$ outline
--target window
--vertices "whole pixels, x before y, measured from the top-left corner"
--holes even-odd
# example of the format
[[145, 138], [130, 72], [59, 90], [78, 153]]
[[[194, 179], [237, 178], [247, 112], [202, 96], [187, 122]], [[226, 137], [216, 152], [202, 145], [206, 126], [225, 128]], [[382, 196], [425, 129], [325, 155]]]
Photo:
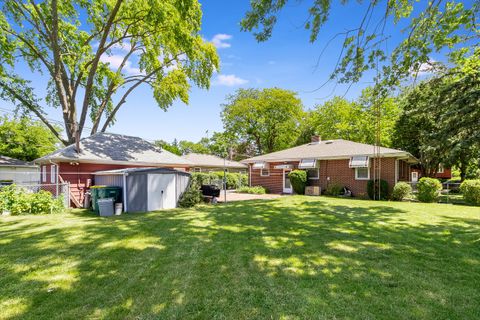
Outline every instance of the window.
[[247, 174], [247, 170], [240, 170], [240, 173], [243, 174]]
[[260, 176], [264, 176], [263, 177], [271, 175], [270, 174], [269, 169], [261, 169]]
[[300, 169], [310, 169], [315, 168], [317, 167], [317, 163], [316, 159], [302, 159], [299, 164], [298, 167]]
[[55, 165], [51, 165], [50, 180], [51, 184], [56, 183], [56, 167]]
[[438, 171], [436, 172], [440, 174], [444, 173], [444, 168], [443, 164], [439, 164]]
[[197, 167], [194, 167], [193, 170], [193, 172], [201, 172], [201, 168]]
[[356, 168], [355, 169], [355, 179], [358, 180], [369, 180], [370, 176], [370, 173], [369, 168], [365, 167], [358, 167]]
[[313, 180], [318, 180], [319, 178], [319, 168], [312, 168], [310, 169], [306, 169], [308, 179]]
[[46, 166], [42, 166], [42, 182], [47, 182], [47, 170]]
[[365, 168], [369, 167], [369, 157], [367, 156], [355, 156], [350, 159], [349, 166], [351, 168]]

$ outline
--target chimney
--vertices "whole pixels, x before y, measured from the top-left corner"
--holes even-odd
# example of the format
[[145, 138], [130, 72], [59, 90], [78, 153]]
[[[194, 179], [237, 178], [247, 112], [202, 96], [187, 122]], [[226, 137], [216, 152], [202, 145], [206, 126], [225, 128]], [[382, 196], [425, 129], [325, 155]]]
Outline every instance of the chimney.
[[321, 137], [318, 135], [313, 135], [311, 138], [311, 143], [318, 144], [320, 141], [321, 143]]

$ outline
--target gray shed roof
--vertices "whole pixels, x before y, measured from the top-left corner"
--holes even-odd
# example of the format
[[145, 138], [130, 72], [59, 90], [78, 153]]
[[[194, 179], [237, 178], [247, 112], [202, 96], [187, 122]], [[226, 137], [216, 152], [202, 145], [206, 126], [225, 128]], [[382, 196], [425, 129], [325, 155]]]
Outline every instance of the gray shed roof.
[[192, 163], [193, 166], [200, 167], [224, 167], [231, 168], [235, 168], [244, 169], [248, 167], [245, 164], [235, 161], [226, 160], [225, 163], [223, 158], [214, 155], [194, 153], [190, 153], [183, 156], [182, 157], [188, 161]]
[[34, 162], [61, 161], [70, 161], [94, 163], [127, 164], [152, 165], [150, 166], [161, 165], [172, 165], [191, 166], [190, 162], [174, 154], [159, 147], [140, 138], [118, 134], [106, 133], [98, 133], [80, 140], [80, 146], [81, 152], [77, 153], [74, 144], [68, 146], [36, 160]]
[[121, 175], [133, 173], [176, 173], [184, 175], [190, 175], [190, 173], [183, 171], [167, 168], [158, 168], [153, 167], [149, 168], [129, 168], [121, 169], [107, 170], [99, 171], [92, 173], [95, 175]]
[[36, 167], [35, 165], [29, 162], [13, 158], [8, 157], [6, 156], [0, 155], [0, 166], [19, 167], [19, 166], [28, 167]]
[[[258, 156], [243, 160], [244, 163], [264, 162], [287, 161], [293, 161], [310, 158], [321, 159], [338, 159], [364, 155], [367, 156], [374, 156], [374, 146], [372, 145], [340, 139], [332, 140], [321, 141], [317, 143], [310, 143], [287, 149], [280, 151]], [[409, 153], [405, 151], [382, 147], [381, 146], [380, 151], [381, 156], [386, 157], [392, 157], [407, 158], [413, 161], [417, 160]]]

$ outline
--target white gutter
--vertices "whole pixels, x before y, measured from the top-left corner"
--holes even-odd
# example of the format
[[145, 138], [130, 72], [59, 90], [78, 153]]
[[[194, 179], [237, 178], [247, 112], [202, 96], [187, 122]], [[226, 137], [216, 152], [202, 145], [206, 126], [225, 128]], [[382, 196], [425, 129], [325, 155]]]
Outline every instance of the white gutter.
[[124, 212], [127, 212], [127, 196], [126, 198], [127, 185], [126, 180], [127, 174], [126, 171], [123, 175], [123, 188], [122, 192], [123, 198], [124, 208]]

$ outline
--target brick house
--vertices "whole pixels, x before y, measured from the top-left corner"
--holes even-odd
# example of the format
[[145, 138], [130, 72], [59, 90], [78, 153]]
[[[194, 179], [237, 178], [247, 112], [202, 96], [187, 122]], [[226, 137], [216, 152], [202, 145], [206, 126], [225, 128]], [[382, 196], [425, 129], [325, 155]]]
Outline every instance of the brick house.
[[225, 167], [229, 172], [234, 172], [247, 173], [248, 165], [235, 161], [227, 160], [220, 157], [214, 155], [195, 153], [188, 153], [188, 154], [181, 156], [192, 164], [190, 171], [195, 172], [200, 172], [223, 171]]
[[[434, 176], [434, 178], [441, 179], [445, 179], [447, 180], [452, 178], [452, 169], [448, 167], [445, 167], [441, 164], [440, 164]], [[420, 165], [416, 165], [412, 167], [411, 172], [411, 181], [413, 182], [417, 182], [422, 176], [422, 169]]]
[[83, 202], [85, 192], [95, 183], [93, 172], [119, 169], [157, 167], [172, 168], [186, 171], [191, 165], [188, 161], [138, 137], [107, 133], [97, 133], [97, 134], [81, 139], [78, 147], [74, 144], [58, 150], [34, 161], [40, 168], [41, 184], [51, 184], [67, 182], [70, 184], [70, 196], [72, 203], [75, 207], [81, 207]]
[[[374, 178], [374, 153], [375, 146], [339, 139], [335, 140], [321, 141], [318, 136], [314, 136], [311, 143], [251, 158], [241, 161], [249, 166], [249, 185], [254, 186], [264, 186], [272, 193], [293, 193], [288, 176], [289, 172], [295, 169], [307, 170], [308, 185], [319, 186], [322, 192], [331, 184], [336, 184], [350, 189], [354, 196], [364, 196], [367, 192], [367, 181]], [[418, 161], [409, 153], [399, 150], [381, 147], [379, 153], [379, 161], [375, 161], [375, 165], [380, 167], [380, 178], [387, 181], [390, 189], [399, 181], [410, 181], [411, 165]]]

